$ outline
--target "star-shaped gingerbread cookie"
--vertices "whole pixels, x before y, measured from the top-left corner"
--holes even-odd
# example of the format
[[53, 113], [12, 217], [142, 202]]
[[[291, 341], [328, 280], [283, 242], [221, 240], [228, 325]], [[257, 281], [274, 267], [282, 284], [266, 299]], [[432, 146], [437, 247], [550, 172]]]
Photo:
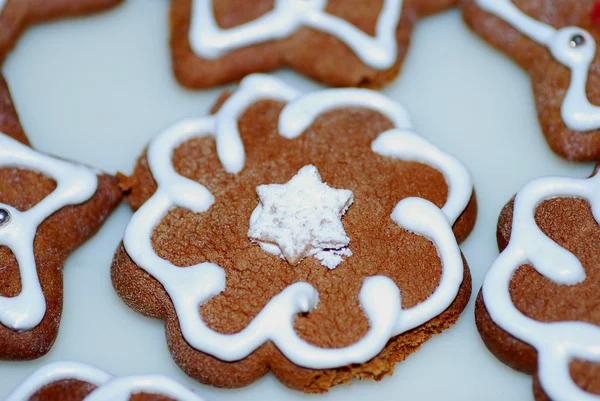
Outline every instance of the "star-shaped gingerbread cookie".
[[123, 0], [0, 0], [0, 60], [3, 60], [14, 46], [19, 37], [28, 26], [38, 23], [66, 17], [71, 17], [85, 15], [101, 11], [117, 5]]
[[598, 23], [598, 2], [594, 0], [467, 0], [463, 6], [463, 15], [466, 22], [473, 31], [514, 60], [530, 75], [541, 129], [551, 149], [560, 156], [573, 161], [595, 161], [600, 159], [600, 65], [597, 44], [600, 39], [600, 27]]
[[39, 153], [31, 148], [21, 127], [5, 81], [0, 77], [0, 359], [20, 360], [40, 357], [50, 349], [57, 335], [62, 308], [62, 266], [67, 256], [96, 232], [121, 199], [121, 191], [115, 179], [91, 168]]
[[398, 74], [409, 44], [412, 29], [419, 18], [450, 8], [458, 4], [458, 0], [286, 0], [281, 1], [265, 0], [171, 0], [171, 43], [173, 68], [178, 81], [184, 86], [192, 88], [205, 88], [238, 80], [251, 73], [269, 71], [288, 66], [307, 76], [332, 86], [353, 86], [380, 87], [394, 79]]

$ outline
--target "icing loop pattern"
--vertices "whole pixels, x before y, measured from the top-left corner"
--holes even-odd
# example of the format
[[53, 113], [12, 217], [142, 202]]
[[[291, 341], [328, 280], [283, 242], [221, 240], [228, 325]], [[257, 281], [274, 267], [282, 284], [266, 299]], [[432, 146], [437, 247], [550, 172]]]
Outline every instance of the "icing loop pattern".
[[289, 36], [303, 26], [315, 29], [330, 34], [343, 42], [366, 64], [375, 69], [384, 70], [392, 67], [397, 59], [397, 51], [396, 31], [400, 19], [403, 0], [385, 0], [376, 28], [376, 37], [371, 37], [347, 21], [326, 12], [327, 0], [276, 0], [272, 11], [254, 20], [239, 26], [228, 29], [221, 29], [215, 20], [212, 0], [193, 0], [189, 41], [194, 52], [205, 59], [215, 59], [233, 50], [273, 40], [282, 39]]
[[591, 362], [600, 363], [600, 327], [584, 322], [563, 322], [543, 323], [530, 318], [521, 313], [512, 303], [509, 287], [513, 275], [520, 266], [530, 264], [541, 274], [558, 284], [565, 285], [572, 285], [585, 281], [586, 275], [580, 261], [572, 254], [547, 237], [536, 224], [535, 211], [539, 204], [545, 200], [558, 197], [578, 197], [589, 201], [595, 219], [600, 223], [600, 174], [586, 180], [563, 178], [543, 178], [530, 182], [521, 189], [515, 198], [513, 220], [510, 243], [493, 264], [485, 278], [482, 291], [486, 307], [493, 321], [509, 333], [536, 348], [538, 355], [538, 373], [541, 386], [553, 401], [600, 401], [600, 396], [587, 393], [576, 385], [571, 377], [569, 369], [570, 362], [576, 358]]
[[30, 330], [40, 324], [46, 312], [46, 303], [38, 277], [33, 247], [34, 241], [38, 226], [51, 215], [65, 206], [83, 203], [91, 198], [96, 191], [98, 183], [96, 174], [86, 167], [73, 164], [41, 154], [0, 132], [0, 168], [17, 168], [31, 170], [41, 173], [55, 180], [57, 185], [55, 190], [31, 209], [21, 212], [9, 205], [0, 204], [0, 209], [4, 209], [10, 218], [0, 227], [0, 246], [6, 246], [12, 251], [18, 263], [22, 288], [20, 294], [14, 297], [0, 297], [0, 323], [14, 330]]
[[8, 397], [5, 401], [21, 401], [30, 399], [33, 395], [45, 386], [52, 383], [64, 380], [77, 380], [95, 385], [98, 387], [81, 401], [128, 401], [135, 394], [144, 393], [160, 395], [181, 401], [203, 401], [200, 397], [181, 385], [163, 376], [154, 375], [140, 376], [133, 376], [114, 378], [109, 374], [93, 367], [74, 362], [57, 362], [45, 366], [38, 370], [23, 383]]
[[[149, 167], [158, 185], [157, 191], [134, 215], [125, 233], [124, 248], [135, 263], [161, 282], [173, 302], [184, 338], [194, 348], [225, 361], [236, 361], [244, 358], [268, 340], [273, 342], [283, 354], [295, 364], [310, 368], [333, 368], [367, 361], [379, 353], [390, 338], [425, 323], [445, 310], [455, 298], [463, 279], [463, 260], [451, 227], [468, 204], [472, 193], [470, 174], [457, 159], [440, 151], [413, 131], [408, 115], [402, 107], [376, 92], [352, 89], [326, 90], [302, 96], [275, 78], [263, 75], [252, 75], [242, 81], [239, 88], [225, 103], [216, 115], [181, 122], [168, 129], [151, 143], [148, 152]], [[238, 172], [243, 166], [244, 152], [236, 120], [252, 104], [261, 99], [277, 99], [290, 102], [280, 114], [279, 131], [285, 138], [293, 138], [299, 135], [320, 115], [332, 109], [350, 106], [370, 108], [387, 116], [398, 127], [381, 134], [372, 144], [372, 150], [384, 156], [426, 163], [441, 171], [450, 187], [446, 205], [441, 209], [424, 199], [410, 198], [400, 201], [390, 216], [399, 226], [431, 240], [437, 248], [444, 269], [438, 288], [426, 301], [412, 308], [402, 310], [400, 290], [392, 280], [383, 276], [365, 278], [359, 297], [360, 304], [372, 327], [363, 339], [348, 347], [336, 349], [319, 348], [304, 341], [295, 332], [293, 322], [296, 314], [310, 312], [319, 303], [319, 294], [310, 284], [301, 282], [290, 285], [272, 299], [245, 329], [235, 334], [226, 335], [215, 332], [204, 323], [198, 310], [199, 306], [224, 291], [226, 278], [223, 268], [208, 262], [184, 268], [177, 267], [157, 255], [152, 247], [151, 233], [172, 208], [182, 207], [197, 213], [207, 211], [215, 201], [212, 194], [203, 186], [177, 174], [172, 165], [173, 152], [180, 144], [193, 137], [211, 135], [216, 139], [218, 156], [227, 172]], [[234, 149], [234, 156], [228, 155], [229, 149]]]
[[561, 108], [562, 119], [567, 127], [573, 130], [585, 132], [600, 129], [600, 107], [591, 104], [587, 96], [586, 88], [590, 67], [596, 55], [596, 42], [590, 33], [578, 27], [566, 27], [558, 30], [549, 25], [531, 18], [517, 7], [509, 0], [477, 0], [477, 4], [483, 9], [506, 21], [522, 33], [541, 45], [546, 46], [557, 61], [571, 70], [571, 81]]

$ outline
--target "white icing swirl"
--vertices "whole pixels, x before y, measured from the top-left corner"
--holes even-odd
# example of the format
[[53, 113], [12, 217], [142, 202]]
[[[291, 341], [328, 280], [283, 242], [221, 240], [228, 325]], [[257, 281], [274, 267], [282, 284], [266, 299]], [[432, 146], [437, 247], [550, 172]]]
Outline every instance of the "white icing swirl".
[[[132, 260], [162, 284], [173, 302], [184, 338], [194, 348], [225, 361], [236, 361], [244, 358], [268, 340], [273, 342], [283, 354], [295, 364], [310, 368], [331, 368], [366, 362], [380, 352], [390, 338], [425, 323], [445, 310], [455, 298], [463, 279], [463, 260], [451, 226], [468, 204], [472, 191], [470, 175], [457, 159], [443, 153], [413, 132], [406, 111], [377, 92], [347, 89], [322, 91], [299, 97], [298, 93], [275, 78], [264, 75], [253, 75], [244, 79], [239, 88], [226, 102], [216, 115], [179, 122], [151, 142], [148, 152], [148, 163], [158, 186], [157, 191], [134, 215], [125, 232], [124, 246]], [[441, 170], [450, 187], [448, 201], [443, 211], [425, 199], [409, 198], [400, 201], [390, 216], [399, 226], [431, 240], [437, 248], [442, 264], [442, 275], [438, 288], [425, 302], [408, 309], [402, 309], [400, 291], [390, 278], [383, 276], [365, 278], [359, 297], [360, 304], [372, 328], [360, 341], [346, 348], [326, 349], [314, 346], [301, 339], [294, 330], [293, 321], [297, 314], [313, 310], [319, 302], [319, 294], [309, 283], [300, 282], [290, 285], [272, 299], [245, 329], [235, 334], [225, 335], [211, 330], [202, 320], [197, 308], [225, 290], [225, 272], [221, 267], [207, 262], [185, 268], [178, 267], [158, 256], [152, 248], [151, 233], [169, 211], [177, 207], [182, 207], [197, 213], [206, 212], [214, 202], [212, 194], [203, 186], [177, 174], [172, 165], [172, 155], [177, 146], [194, 136], [213, 135], [219, 141], [236, 144], [234, 158], [227, 154], [232, 147], [225, 145], [217, 148], [218, 156], [227, 171], [239, 171], [243, 165], [243, 147], [237, 125], [237, 119], [254, 101], [273, 98], [291, 101], [280, 114], [280, 133], [287, 138], [298, 136], [318, 116], [333, 108], [352, 106], [367, 107], [383, 113], [398, 127], [383, 133], [372, 145], [374, 151], [385, 156], [426, 163]]]
[[512, 303], [509, 286], [515, 271], [522, 265], [531, 264], [540, 274], [560, 285], [575, 285], [585, 280], [586, 275], [580, 261], [571, 253], [547, 237], [536, 224], [535, 211], [540, 203], [545, 200], [560, 197], [578, 197], [589, 201], [595, 219], [600, 223], [600, 174], [587, 180], [553, 177], [539, 179], [526, 184], [518, 193], [515, 199], [510, 243], [495, 261], [485, 278], [482, 291], [486, 307], [493, 321], [499, 326], [514, 336], [536, 348], [538, 355], [538, 373], [541, 386], [553, 401], [599, 401], [600, 396], [587, 393], [576, 385], [570, 375], [569, 364], [573, 359], [578, 358], [586, 361], [600, 363], [600, 327], [584, 322], [539, 322], [524, 315]]
[[65, 206], [83, 203], [91, 198], [96, 191], [98, 183], [96, 174], [89, 168], [74, 164], [39, 153], [4, 134], [0, 132], [0, 167], [32, 170], [43, 174], [55, 180], [57, 185], [55, 190], [40, 202], [25, 212], [21, 212], [9, 205], [0, 204], [0, 208], [7, 210], [10, 214], [10, 221], [0, 227], [0, 246], [6, 246], [12, 251], [18, 263], [21, 282], [21, 291], [16, 297], [0, 297], [0, 323], [14, 330], [30, 330], [40, 324], [46, 312], [46, 304], [38, 276], [33, 246], [38, 226], [51, 215]]
[[75, 362], [56, 362], [40, 368], [9, 395], [6, 401], [27, 401], [37, 392], [47, 385], [64, 380], [76, 380], [92, 384], [97, 388], [85, 397], [83, 401], [128, 401], [134, 394], [145, 393], [165, 396], [180, 401], [203, 401], [200, 397], [176, 382], [163, 376], [156, 375], [132, 376], [115, 378], [109, 374], [93, 367]]
[[[561, 108], [562, 119], [569, 129], [582, 132], [600, 129], [600, 107], [591, 104], [588, 99], [586, 89], [590, 67], [596, 55], [596, 42], [590, 33], [578, 27], [566, 27], [558, 30], [549, 25], [531, 18], [517, 7], [509, 0], [477, 0], [477, 4], [483, 9], [495, 15], [509, 23], [519, 31], [541, 45], [547, 47], [555, 59], [560, 63], [571, 70], [571, 81]], [[579, 35], [584, 41], [578, 44], [573, 39]]]
[[325, 12], [327, 0], [276, 0], [274, 9], [261, 17], [242, 25], [227, 29], [221, 29], [215, 20], [212, 0], [193, 0], [189, 41], [194, 52], [199, 56], [206, 59], [216, 59], [233, 50], [273, 40], [286, 38], [303, 26], [315, 29], [330, 34], [343, 42], [366, 64], [375, 69], [384, 70], [392, 67], [396, 61], [398, 51], [397, 47], [396, 32], [402, 10], [403, 0], [385, 0], [376, 27], [376, 37], [371, 37], [347, 21]]

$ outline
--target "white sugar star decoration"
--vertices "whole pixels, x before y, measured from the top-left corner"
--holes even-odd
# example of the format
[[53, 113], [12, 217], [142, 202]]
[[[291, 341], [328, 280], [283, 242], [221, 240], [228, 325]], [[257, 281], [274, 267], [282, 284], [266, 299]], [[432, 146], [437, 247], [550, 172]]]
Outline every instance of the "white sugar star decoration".
[[260, 203], [252, 214], [248, 234], [250, 239], [259, 243], [268, 252], [281, 254], [291, 265], [296, 265], [306, 257], [315, 255], [324, 265], [333, 270], [342, 260], [342, 256], [350, 256], [351, 252], [347, 247], [350, 241], [342, 225], [341, 218], [354, 201], [353, 194], [350, 190], [335, 189], [322, 182], [321, 177], [315, 165], [304, 166], [287, 184], [262, 185], [256, 188]]

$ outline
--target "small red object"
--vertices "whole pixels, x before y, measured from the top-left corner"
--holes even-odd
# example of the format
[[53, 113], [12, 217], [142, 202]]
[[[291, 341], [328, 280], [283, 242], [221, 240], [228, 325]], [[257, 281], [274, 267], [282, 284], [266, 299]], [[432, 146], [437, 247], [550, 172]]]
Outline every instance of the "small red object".
[[600, 25], [600, 1], [596, 1], [593, 6], [591, 13], [591, 17], [592, 23], [596, 25]]

